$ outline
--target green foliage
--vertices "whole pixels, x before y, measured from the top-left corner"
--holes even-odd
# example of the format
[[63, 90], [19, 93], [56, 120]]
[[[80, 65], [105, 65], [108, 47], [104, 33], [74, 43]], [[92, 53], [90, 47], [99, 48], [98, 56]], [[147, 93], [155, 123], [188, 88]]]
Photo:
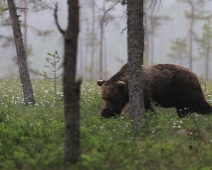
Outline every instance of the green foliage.
[[[36, 106], [25, 107], [24, 102], [22, 97], [21, 86], [16, 83], [20, 81], [14, 80], [9, 80], [5, 81], [1, 80], [0, 105], [1, 108], [0, 113], [0, 169], [42, 169], [47, 165], [50, 167], [56, 168], [58, 166], [58, 162], [62, 161], [62, 157], [64, 140], [64, 122], [62, 104], [60, 103], [55, 103], [55, 99], [50, 96], [46, 92], [47, 86], [45, 87], [39, 82], [34, 82], [35, 86], [34, 87], [35, 96], [38, 98]], [[54, 161], [57, 160], [57, 163]]]
[[172, 43], [171, 50], [173, 52], [169, 53], [168, 54], [168, 58], [169, 56], [172, 60], [176, 60], [179, 61], [179, 65], [183, 65], [183, 61], [185, 61], [186, 57], [188, 58], [187, 55], [188, 57], [188, 53], [186, 41], [187, 40], [178, 38], [175, 40], [170, 42]]
[[[99, 95], [99, 88], [90, 82], [86, 82], [82, 85], [81, 102], [81, 158], [77, 165], [71, 167], [63, 162], [64, 154], [64, 124], [63, 101], [58, 99], [63, 97], [62, 93], [55, 99], [49, 92], [49, 87], [47, 83], [42, 83], [39, 81], [33, 81], [35, 95], [37, 100], [37, 104], [26, 108], [23, 103], [21, 86], [17, 82], [17, 80], [0, 80], [0, 85], [1, 89], [0, 94], [0, 160], [0, 169], [4, 170], [19, 169], [50, 169], [95, 170], [106, 170], [110, 169], [117, 170], [129, 170], [156, 169], [160, 170], [169, 169], [175, 170], [176, 169], [212, 169], [211, 159], [212, 155], [212, 115], [205, 116], [197, 114], [193, 114], [183, 119], [179, 119], [174, 109], [167, 109], [155, 107], [153, 112], [147, 112], [143, 120], [143, 123], [138, 134], [134, 135], [132, 132], [131, 124], [127, 110], [119, 118], [113, 119], [104, 119], [99, 117], [99, 112], [103, 102]], [[207, 96], [210, 101], [212, 99]]]
[[179, 0], [177, 1], [182, 2], [188, 5], [191, 9], [191, 11], [186, 10], [184, 13], [185, 13], [185, 17], [188, 19], [194, 19], [203, 20], [207, 18], [207, 16], [205, 14], [208, 12], [204, 10], [204, 5], [208, 2], [204, 0]]
[[199, 49], [199, 53], [202, 59], [203, 58], [205, 61], [205, 70], [206, 68], [205, 73], [206, 74], [205, 77], [206, 81], [209, 81], [209, 71], [210, 73], [209, 67], [210, 67], [209, 65], [211, 56], [212, 46], [212, 28], [210, 16], [208, 16], [207, 22], [204, 24], [203, 29], [202, 37], [198, 40]]
[[57, 51], [55, 51], [55, 52], [51, 54], [52, 53], [48, 53], [48, 56], [50, 57], [46, 57], [46, 63], [47, 61], [48, 65], [44, 66], [49, 69], [49, 72], [43, 71], [43, 73], [38, 74], [40, 75], [45, 79], [43, 80], [49, 81], [54, 84], [53, 85], [54, 89], [53, 92], [55, 96], [57, 95], [57, 91], [58, 83], [61, 83], [61, 79], [62, 75], [61, 72], [59, 75], [58, 71], [58, 67], [60, 66], [58, 66], [61, 60], [61, 59]]
[[211, 22], [210, 17], [208, 17], [207, 21], [208, 22], [204, 24], [203, 29], [202, 37], [198, 40], [199, 46], [200, 48], [199, 49], [200, 53], [202, 56], [206, 55], [208, 49], [210, 52], [212, 49], [212, 26]]

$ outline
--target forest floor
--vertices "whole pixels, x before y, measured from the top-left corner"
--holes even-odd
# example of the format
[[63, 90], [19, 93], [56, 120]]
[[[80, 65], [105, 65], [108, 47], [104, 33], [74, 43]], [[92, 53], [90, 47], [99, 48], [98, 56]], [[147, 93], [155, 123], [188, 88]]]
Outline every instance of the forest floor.
[[[27, 107], [24, 106], [22, 91], [19, 80], [0, 80], [0, 109], [0, 170], [22, 169], [25, 170], [37, 169], [64, 170], [62, 169], [83, 170], [158, 170], [177, 170], [181, 169], [192, 170], [208, 170], [212, 169], [212, 115], [207, 116], [196, 114], [191, 114], [190, 116], [179, 119], [174, 109], [167, 109], [156, 107], [156, 113], [147, 112], [139, 131], [136, 135], [132, 132], [131, 123], [129, 117], [128, 109], [126, 107], [121, 116], [115, 119], [100, 119], [99, 112], [103, 102], [99, 94], [99, 88], [94, 83], [84, 82], [81, 89], [81, 158], [77, 165], [71, 167], [68, 165], [64, 164], [64, 130], [63, 97], [60, 85], [55, 93], [53, 84], [49, 82], [33, 81], [33, 85], [36, 101], [36, 105]], [[212, 99], [209, 93], [212, 92], [212, 84], [207, 84], [206, 98], [211, 103]]]

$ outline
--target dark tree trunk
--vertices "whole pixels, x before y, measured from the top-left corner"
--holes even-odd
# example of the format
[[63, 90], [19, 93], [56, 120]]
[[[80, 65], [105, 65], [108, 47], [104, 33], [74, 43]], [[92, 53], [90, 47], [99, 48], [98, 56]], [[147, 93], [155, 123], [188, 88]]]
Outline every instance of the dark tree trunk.
[[27, 61], [28, 53], [27, 38], [27, 28], [28, 30], [27, 25], [27, 0], [24, 0], [24, 9], [25, 7], [24, 12], [24, 45], [25, 49], [26, 59]]
[[68, 3], [69, 10], [68, 27], [64, 36], [65, 43], [64, 66], [63, 86], [64, 98], [65, 119], [66, 123], [66, 133], [65, 156], [65, 160], [66, 162], [70, 162], [74, 164], [77, 162], [80, 156], [80, 133], [79, 129], [80, 121], [79, 104], [80, 96], [80, 88], [81, 80], [77, 80], [77, 82], [75, 81], [76, 79], [76, 74], [77, 54], [77, 50], [79, 27], [79, 9], [78, 0], [69, 0]]
[[143, 60], [144, 40], [143, 19], [143, 0], [128, 0], [127, 3], [127, 13], [128, 19], [127, 17], [128, 38], [128, 67], [129, 87], [130, 109], [131, 119], [132, 120], [134, 129], [137, 129], [138, 126], [141, 122], [141, 116], [144, 112], [143, 97], [143, 93], [141, 83], [142, 79], [141, 74], [141, 64], [143, 64]]
[[56, 12], [57, 12], [57, 5], [55, 11], [55, 19], [59, 30], [62, 34], [64, 38], [64, 44], [65, 48], [64, 55], [64, 61], [63, 66], [64, 68], [63, 79], [64, 105], [65, 123], [65, 161], [72, 164], [76, 164], [80, 157], [80, 108], [79, 104], [80, 98], [80, 87], [82, 79], [80, 77], [76, 82], [76, 75], [77, 55], [77, 51], [79, 28], [79, 4], [78, 0], [68, 0], [68, 26], [66, 31], [62, 30], [58, 24]]
[[19, 16], [17, 13], [15, 5], [14, 0], [7, 0], [8, 4], [9, 13], [10, 13], [11, 22], [13, 30], [15, 42], [16, 47], [17, 57], [19, 68], [20, 77], [23, 90], [23, 92], [25, 104], [27, 106], [30, 104], [35, 104], [35, 98], [34, 100], [33, 90], [29, 74], [28, 69], [26, 58], [26, 55], [24, 47], [20, 25]]

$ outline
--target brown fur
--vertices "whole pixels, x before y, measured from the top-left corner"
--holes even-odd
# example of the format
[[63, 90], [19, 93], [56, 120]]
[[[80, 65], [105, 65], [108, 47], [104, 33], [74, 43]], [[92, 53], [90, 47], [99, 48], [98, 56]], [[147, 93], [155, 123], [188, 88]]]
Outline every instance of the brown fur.
[[[179, 117], [183, 117], [189, 113], [196, 112], [202, 114], [207, 114], [212, 112], [212, 108], [206, 100], [204, 96], [198, 80], [198, 77], [192, 72], [188, 69], [178, 65], [170, 64], [157, 64], [159, 65], [147, 66], [142, 65], [142, 84], [144, 95], [144, 100], [145, 110], [151, 109], [151, 101], [155, 102], [160, 106], [166, 108], [175, 107]], [[113, 76], [107, 81], [99, 80], [97, 82], [98, 85], [101, 86], [101, 95], [104, 101], [104, 104], [101, 111], [101, 115], [104, 117], [109, 117], [119, 115], [124, 107], [129, 101], [128, 88], [127, 63]]]

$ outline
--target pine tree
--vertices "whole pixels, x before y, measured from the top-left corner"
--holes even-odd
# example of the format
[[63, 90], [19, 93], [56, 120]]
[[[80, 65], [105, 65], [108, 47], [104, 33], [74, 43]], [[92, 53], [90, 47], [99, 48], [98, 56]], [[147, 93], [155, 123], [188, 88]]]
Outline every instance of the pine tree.
[[136, 133], [137, 129], [141, 123], [141, 117], [144, 113], [143, 93], [141, 83], [142, 85], [141, 68], [141, 64], [143, 64], [144, 39], [143, 18], [143, 0], [127, 0], [127, 23], [128, 33], [127, 31], [128, 37], [127, 41], [128, 45], [128, 67], [127, 65], [129, 81], [128, 79], [129, 89], [130, 113], [131, 120], [135, 131]]
[[76, 77], [77, 53], [78, 45], [79, 23], [79, 0], [67, 0], [68, 12], [68, 25], [66, 30], [63, 30], [58, 23], [57, 12], [58, 9], [56, 4], [55, 12], [54, 17], [55, 15], [56, 26], [57, 24], [58, 29], [63, 36], [64, 40], [64, 60], [63, 65], [64, 69], [63, 76], [63, 82], [64, 104], [65, 126], [65, 161], [72, 164], [76, 164], [80, 157], [80, 103], [79, 105], [80, 99], [80, 87], [82, 78], [75, 79]]
[[24, 44], [22, 37], [21, 28], [19, 19], [19, 15], [17, 13], [17, 9], [15, 5], [14, 0], [7, 0], [8, 4], [8, 8], [10, 13], [11, 23], [13, 30], [14, 38], [16, 47], [17, 57], [19, 68], [20, 77], [23, 90], [24, 100], [26, 106], [28, 106], [30, 104], [35, 104], [35, 102], [33, 90], [31, 82], [26, 59], [26, 55], [25, 51]]
[[205, 4], [205, 0], [179, 0], [177, 1], [183, 2], [189, 5], [190, 9], [190, 11], [185, 11], [185, 17], [190, 21], [189, 32], [189, 67], [191, 71], [193, 68], [193, 45], [195, 38], [194, 25], [196, 20], [201, 20], [206, 19], [206, 15], [205, 17], [206, 11], [203, 10], [203, 8]]
[[210, 59], [212, 51], [212, 24], [210, 18], [211, 17], [208, 17], [207, 21], [208, 22], [204, 24], [203, 29], [202, 37], [198, 40], [199, 48], [199, 52], [201, 56], [201, 58], [205, 58], [205, 77], [206, 81], [209, 81], [209, 69]]
[[170, 42], [172, 43], [171, 50], [173, 52], [169, 53], [168, 52], [168, 57], [173, 60], [176, 61], [178, 61], [178, 64], [182, 66], [186, 59], [188, 59], [187, 55], [188, 57], [187, 45], [185, 39], [176, 38], [178, 39], [175, 40]]

